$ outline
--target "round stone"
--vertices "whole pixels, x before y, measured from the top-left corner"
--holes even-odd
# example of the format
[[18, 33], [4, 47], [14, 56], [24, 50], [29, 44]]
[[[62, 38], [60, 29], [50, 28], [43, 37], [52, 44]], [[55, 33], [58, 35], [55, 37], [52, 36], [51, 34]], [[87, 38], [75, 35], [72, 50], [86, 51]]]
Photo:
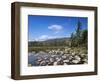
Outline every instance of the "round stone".
[[80, 62], [77, 60], [72, 60], [72, 62], [76, 64]]
[[69, 60], [63, 60], [64, 64], [65, 63], [69, 62]]
[[46, 64], [46, 62], [45, 61], [41, 61], [40, 64], [41, 66], [45, 66]]
[[64, 55], [61, 57], [64, 59], [68, 58]]
[[57, 62], [54, 62], [53, 64], [54, 66], [57, 65]]
[[75, 58], [76, 60], [80, 61], [82, 59], [80, 57], [76, 55]]
[[54, 62], [54, 58], [50, 58], [50, 60], [49, 58], [50, 62]]
[[76, 53], [74, 52], [72, 53], [73, 57]]

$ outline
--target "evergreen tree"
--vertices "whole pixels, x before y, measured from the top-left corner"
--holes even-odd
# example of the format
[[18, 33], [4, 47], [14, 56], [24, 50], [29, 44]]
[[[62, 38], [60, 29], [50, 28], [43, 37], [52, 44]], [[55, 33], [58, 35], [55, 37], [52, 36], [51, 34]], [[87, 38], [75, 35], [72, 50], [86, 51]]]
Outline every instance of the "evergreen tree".
[[78, 18], [77, 27], [75, 33], [73, 32], [71, 35], [71, 47], [78, 47], [83, 45], [86, 46], [87, 44], [87, 29], [83, 30], [82, 31], [82, 27], [81, 29], [82, 25], [80, 21], [79, 20]]

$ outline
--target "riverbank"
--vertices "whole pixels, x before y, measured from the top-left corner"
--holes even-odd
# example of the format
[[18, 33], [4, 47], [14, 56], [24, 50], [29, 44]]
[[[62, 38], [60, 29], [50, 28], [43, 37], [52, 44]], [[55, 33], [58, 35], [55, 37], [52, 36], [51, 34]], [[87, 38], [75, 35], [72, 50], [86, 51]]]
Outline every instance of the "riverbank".
[[49, 48], [45, 49], [45, 52], [44, 50], [42, 51], [37, 51], [39, 52], [35, 51], [32, 51], [28, 53], [28, 66], [48, 66], [63, 65], [72, 65], [83, 64], [87, 64], [88, 63], [88, 59], [87, 52], [86, 48], [63, 48], [59, 49], [61, 48], [58, 48], [54, 49], [56, 48], [48, 49]]

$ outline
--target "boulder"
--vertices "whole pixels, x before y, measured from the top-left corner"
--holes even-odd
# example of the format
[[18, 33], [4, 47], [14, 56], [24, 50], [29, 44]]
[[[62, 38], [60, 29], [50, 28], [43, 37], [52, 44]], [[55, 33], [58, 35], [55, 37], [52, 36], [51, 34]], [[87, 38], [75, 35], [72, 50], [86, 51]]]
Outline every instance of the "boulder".
[[64, 65], [64, 62], [62, 61], [57, 61], [57, 65]]
[[80, 62], [79, 60], [72, 60], [72, 63], [76, 64]]
[[64, 64], [65, 63], [69, 62], [69, 60], [63, 60]]
[[49, 58], [50, 62], [54, 62], [55, 61], [54, 58], [50, 58], [50, 60]]
[[76, 60], [80, 61], [81, 59], [77, 54], [75, 57], [75, 61]]
[[77, 54], [75, 53], [74, 51], [71, 55], [73, 56]]
[[44, 60], [40, 62], [41, 67], [42, 66], [45, 66], [46, 64], [46, 60], [45, 62]]
[[66, 59], [68, 57], [64, 55], [63, 54], [62, 59]]
[[70, 55], [68, 58], [70, 60], [74, 59], [72, 58], [74, 57]]
[[53, 64], [55, 67], [57, 64], [56, 60]]

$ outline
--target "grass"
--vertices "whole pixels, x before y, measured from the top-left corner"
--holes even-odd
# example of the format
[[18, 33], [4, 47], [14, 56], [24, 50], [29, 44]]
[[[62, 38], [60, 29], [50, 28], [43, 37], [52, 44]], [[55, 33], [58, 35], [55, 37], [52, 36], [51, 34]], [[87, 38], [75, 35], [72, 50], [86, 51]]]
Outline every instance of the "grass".
[[64, 46], [54, 47], [46, 47], [42, 46], [44, 47], [28, 47], [28, 51], [30, 52], [34, 51], [38, 52], [36, 51], [42, 51], [51, 50], [55, 49], [53, 50], [61, 49], [62, 50], [66, 48]]
[[44, 47], [28, 47], [28, 52], [30, 52], [35, 51], [36, 53], [40, 51], [42, 51], [46, 52], [47, 50], [51, 51], [49, 50], [55, 50], [60, 49], [60, 51], [64, 51], [67, 50], [67, 52], [71, 53], [76, 52], [74, 53], [79, 53], [83, 54], [81, 53], [87, 54], [88, 52], [86, 51], [88, 51], [86, 47], [71, 47], [61, 46], [57, 47], [59, 46], [55, 47], [56, 46], [52, 47], [46, 47], [42, 46]]

